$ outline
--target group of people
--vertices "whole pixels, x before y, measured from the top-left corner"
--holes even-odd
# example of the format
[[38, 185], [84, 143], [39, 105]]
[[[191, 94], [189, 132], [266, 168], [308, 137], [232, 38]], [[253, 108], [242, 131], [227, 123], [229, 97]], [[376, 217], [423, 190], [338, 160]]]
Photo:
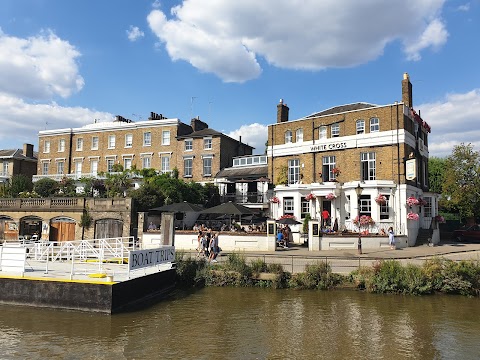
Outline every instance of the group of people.
[[204, 256], [209, 261], [213, 263], [218, 261], [216, 259], [220, 251], [218, 244], [218, 232], [212, 232], [212, 228], [208, 228], [204, 231], [198, 229], [198, 237], [197, 235], [198, 245], [197, 249], [198, 253], [198, 256]]
[[285, 225], [286, 226], [280, 227], [278, 228], [277, 233], [277, 245], [284, 248], [284, 249], [288, 249], [289, 245], [289, 242], [291, 234], [291, 230], [289, 226]]

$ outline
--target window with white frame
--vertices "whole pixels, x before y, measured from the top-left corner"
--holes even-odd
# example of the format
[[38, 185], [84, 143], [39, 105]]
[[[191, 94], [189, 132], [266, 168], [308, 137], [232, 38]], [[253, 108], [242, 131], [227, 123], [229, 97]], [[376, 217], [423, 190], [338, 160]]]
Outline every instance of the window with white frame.
[[294, 202], [293, 197], [285, 197], [283, 200], [284, 215], [294, 215]]
[[212, 174], [212, 158], [210, 157], [204, 157], [203, 160], [203, 176], [211, 176]]
[[91, 160], [90, 163], [90, 172], [95, 175], [98, 173], [98, 160]]
[[125, 148], [131, 148], [133, 145], [133, 134], [126, 134], [125, 137]]
[[82, 175], [82, 161], [80, 160], [75, 160], [74, 164], [75, 170], [75, 175], [80, 176]]
[[108, 149], [114, 149], [115, 147], [116, 139], [115, 135], [109, 135], [108, 138]]
[[295, 184], [299, 183], [300, 179], [300, 166], [299, 159], [290, 159], [292, 160], [288, 160], [288, 183], [291, 184]]
[[98, 136], [94, 136], [92, 137], [91, 150], [98, 150], [99, 139]]
[[124, 158], [124, 170], [128, 170], [131, 169], [132, 165], [132, 158]]
[[337, 123], [331, 125], [331, 137], [339, 137], [340, 135], [340, 125]]
[[42, 175], [48, 175], [49, 173], [49, 162], [46, 161], [42, 163]]
[[370, 119], [370, 133], [377, 132], [381, 131], [380, 130], [379, 123], [379, 118], [378, 118], [375, 117]]
[[371, 196], [369, 195], [361, 195], [359, 204], [360, 206], [360, 213], [361, 217], [363, 215], [371, 216]]
[[58, 145], [58, 152], [64, 152], [65, 150], [65, 139], [60, 139]]
[[296, 130], [296, 142], [303, 142], [303, 128], [302, 130], [301, 128]]
[[292, 131], [288, 130], [285, 133], [285, 143], [292, 143]]
[[192, 177], [193, 169], [193, 158], [191, 157], [187, 157], [189, 158], [184, 158], [184, 177]]
[[50, 151], [50, 141], [45, 141], [44, 144], [44, 153], [49, 153]]
[[306, 198], [302, 198], [301, 203], [301, 218], [305, 218], [307, 214], [310, 214], [310, 201], [305, 199]]
[[64, 174], [64, 161], [58, 161], [57, 164], [57, 174]]
[[334, 167], [335, 169], [336, 163], [336, 157], [334, 156], [324, 156], [322, 159], [322, 181], [328, 182], [329, 181], [333, 181], [336, 179], [336, 175], [333, 172]]
[[161, 159], [161, 169], [162, 173], [166, 173], [170, 172], [170, 156], [162, 156]]
[[83, 138], [77, 138], [76, 145], [76, 150], [78, 151], [82, 151], [83, 149]]
[[164, 131], [162, 131], [162, 145], [170, 145], [170, 131], [168, 130]]
[[365, 132], [365, 121], [363, 120], [357, 120], [356, 123], [356, 133], [359, 134], [364, 134]]
[[319, 139], [326, 139], [327, 137], [327, 127], [325, 126], [321, 126], [319, 129]]
[[386, 220], [390, 218], [390, 195], [382, 195], [386, 198], [386, 202], [380, 204], [380, 219], [382, 220]]
[[425, 197], [423, 198], [426, 202], [426, 204], [424, 207], [424, 216], [427, 217], [432, 217], [432, 198], [430, 197]]
[[184, 144], [184, 150], [187, 151], [192, 151], [193, 149], [193, 139], [185, 139]]
[[151, 168], [151, 156], [146, 156], [142, 157], [142, 168], [144, 169]]
[[3, 161], [3, 176], [7, 176], [9, 173], [8, 168], [9, 166], [9, 162], [7, 161]]
[[205, 150], [211, 150], [212, 148], [212, 139], [211, 137], [207, 137], [203, 139], [204, 147]]
[[370, 152], [366, 153], [361, 153], [361, 179], [362, 181], [371, 180], [376, 180], [376, 156], [375, 152]]
[[109, 173], [113, 172], [114, 162], [115, 161], [112, 157], [112, 159], [108, 159], [106, 160], [107, 166], [107, 172]]
[[151, 146], [151, 132], [145, 132], [143, 137], [143, 145], [146, 146]]

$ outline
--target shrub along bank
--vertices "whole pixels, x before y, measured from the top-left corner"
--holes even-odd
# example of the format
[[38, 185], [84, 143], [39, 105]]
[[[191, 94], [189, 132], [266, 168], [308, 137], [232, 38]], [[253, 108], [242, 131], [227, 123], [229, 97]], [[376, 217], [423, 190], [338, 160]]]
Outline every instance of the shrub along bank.
[[177, 285], [183, 287], [206, 286], [251, 286], [271, 288], [311, 289], [325, 290], [339, 288], [353, 288], [375, 293], [391, 293], [420, 295], [436, 293], [459, 294], [469, 296], [480, 296], [480, 261], [464, 261], [456, 262], [443, 258], [434, 258], [425, 262], [423, 266], [409, 265], [404, 266], [396, 260], [382, 260], [377, 262], [371, 267], [362, 267], [346, 276], [333, 273], [329, 264], [324, 261], [306, 266], [305, 272], [292, 274], [283, 270], [282, 266], [278, 264], [266, 264], [262, 259], [251, 261], [248, 265], [243, 255], [236, 253], [229, 254], [225, 262], [212, 264], [202, 259], [194, 259], [179, 251], [176, 255], [177, 275]]

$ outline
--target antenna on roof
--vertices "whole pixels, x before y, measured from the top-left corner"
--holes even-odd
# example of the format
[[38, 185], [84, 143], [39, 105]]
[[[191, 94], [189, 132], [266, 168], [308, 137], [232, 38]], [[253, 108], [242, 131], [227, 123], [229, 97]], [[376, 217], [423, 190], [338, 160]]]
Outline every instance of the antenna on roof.
[[45, 130], [46, 130], [49, 123], [47, 122], [49, 121], [45, 121]]

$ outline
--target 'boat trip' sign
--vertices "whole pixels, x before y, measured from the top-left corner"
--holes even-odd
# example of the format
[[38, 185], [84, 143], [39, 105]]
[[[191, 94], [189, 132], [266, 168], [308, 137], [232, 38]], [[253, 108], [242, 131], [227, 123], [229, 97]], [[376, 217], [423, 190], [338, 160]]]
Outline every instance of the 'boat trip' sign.
[[175, 258], [175, 246], [162, 246], [164, 247], [153, 249], [132, 251], [130, 252], [129, 263], [129, 269], [134, 270], [147, 267], [155, 266], [161, 264], [167, 263], [174, 262]]

